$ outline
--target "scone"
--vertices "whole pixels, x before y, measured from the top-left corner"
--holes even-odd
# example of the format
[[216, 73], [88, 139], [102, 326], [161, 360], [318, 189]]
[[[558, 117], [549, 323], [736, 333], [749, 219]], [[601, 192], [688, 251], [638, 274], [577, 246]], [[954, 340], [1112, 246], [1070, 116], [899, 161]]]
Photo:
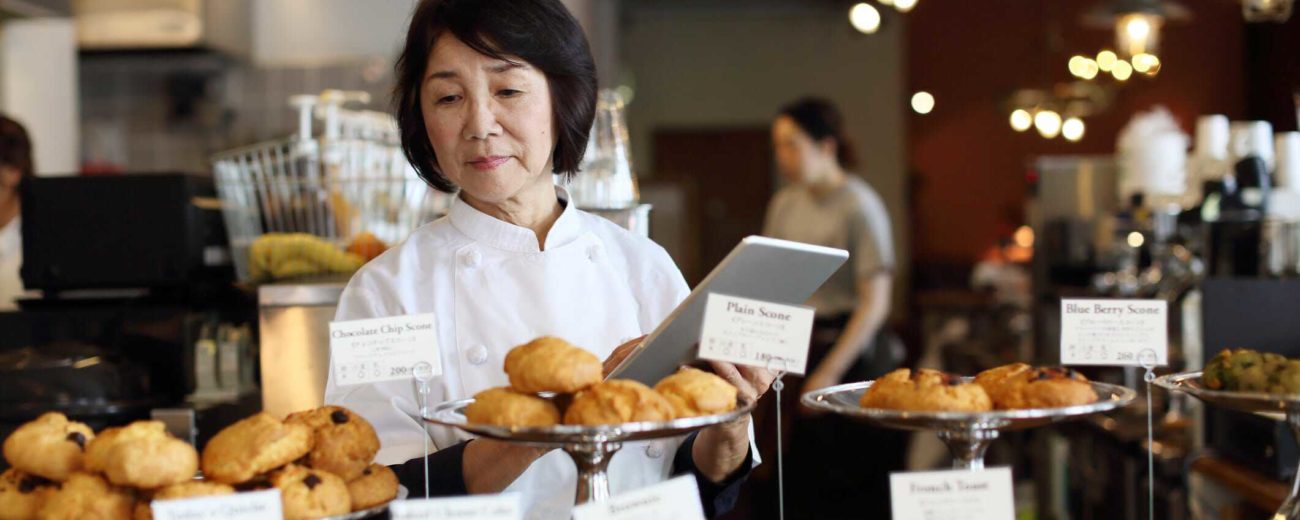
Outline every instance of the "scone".
[[[184, 483], [169, 485], [158, 490], [153, 494], [152, 501], [159, 501], [234, 494], [236, 489], [227, 485], [214, 482], [193, 480]], [[141, 501], [136, 506], [134, 516], [135, 520], [152, 520], [151, 501]]]
[[364, 418], [345, 408], [337, 406], [324, 406], [313, 410], [295, 413], [288, 416], [286, 424], [304, 424], [313, 430], [313, 447], [308, 456], [308, 465], [313, 468], [328, 471], [346, 480], [358, 478], [380, 449], [380, 442], [374, 429]]
[[69, 421], [62, 413], [51, 412], [42, 415], [36, 419], [21, 426], [6, 439], [3, 445], [3, 455], [10, 465], [24, 472], [57, 481], [64, 481], [73, 473], [84, 468], [84, 452], [86, 444], [95, 437], [91, 428], [82, 423]]
[[311, 451], [313, 440], [311, 428], [301, 423], [286, 424], [262, 412], [236, 422], [219, 432], [209, 440], [203, 451], [201, 461], [205, 477], [218, 482], [234, 485], [245, 482], [256, 476], [299, 459]]
[[619, 424], [629, 422], [659, 422], [672, 420], [675, 416], [672, 404], [664, 397], [642, 383], [631, 380], [609, 380], [580, 392], [574, 398], [564, 416], [564, 424], [587, 425], [598, 425]]
[[893, 371], [877, 379], [862, 396], [860, 403], [862, 407], [915, 411], [980, 412], [992, 410], [992, 402], [983, 388], [976, 384], [963, 382], [960, 377], [935, 370], [925, 369], [912, 370], [904, 368]]
[[281, 493], [283, 513], [285, 520], [309, 519], [346, 514], [352, 511], [348, 487], [341, 478], [328, 472], [291, 464], [271, 475], [271, 482]]
[[1063, 367], [1050, 367], [1034, 368], [1022, 363], [1017, 363], [987, 370], [977, 375], [975, 380], [991, 397], [997, 409], [1051, 408], [1081, 405], [1096, 402], [1098, 397], [1088, 380], [1079, 372]]
[[497, 387], [480, 392], [474, 396], [475, 401], [465, 408], [466, 417], [469, 423], [487, 424], [506, 427], [543, 427], [557, 425], [560, 421], [560, 413], [552, 402], [533, 395], [524, 394], [514, 391], [508, 387]]
[[137, 421], [93, 440], [87, 451], [87, 469], [102, 472], [112, 484], [143, 489], [152, 489], [190, 481], [198, 470], [198, 455], [195, 449], [187, 443], [171, 436], [161, 421]]
[[712, 415], [728, 412], [735, 409], [738, 390], [724, 379], [714, 374], [690, 367], [684, 367], [677, 372], [661, 380], [655, 385], [654, 390], [667, 399], [673, 406], [676, 417], [690, 417]]
[[39, 512], [37, 517], [43, 520], [129, 520], [132, 516], [135, 498], [129, 490], [112, 486], [100, 477], [85, 473], [73, 473], [61, 486], [57, 491], [52, 492]]
[[550, 392], [573, 393], [601, 382], [603, 375], [603, 366], [600, 359], [591, 353], [556, 337], [543, 337], [512, 349], [505, 358], [504, 367], [511, 385], [516, 391], [524, 393]]
[[[1223, 350], [1207, 363], [1203, 372], [1202, 380], [1209, 389], [1250, 392], [1273, 392], [1275, 380], [1287, 366], [1288, 360], [1281, 355], [1240, 348], [1239, 349]], [[1286, 385], [1278, 385], [1280, 390]]]
[[353, 511], [358, 511], [371, 508], [388, 502], [396, 498], [399, 486], [398, 479], [392, 470], [386, 466], [378, 464], [373, 464], [364, 469], [360, 477], [347, 483]]
[[59, 483], [38, 476], [26, 474], [14, 468], [10, 468], [0, 475], [0, 520], [28, 520], [36, 518], [37, 513], [45, 503], [49, 495], [58, 489]]

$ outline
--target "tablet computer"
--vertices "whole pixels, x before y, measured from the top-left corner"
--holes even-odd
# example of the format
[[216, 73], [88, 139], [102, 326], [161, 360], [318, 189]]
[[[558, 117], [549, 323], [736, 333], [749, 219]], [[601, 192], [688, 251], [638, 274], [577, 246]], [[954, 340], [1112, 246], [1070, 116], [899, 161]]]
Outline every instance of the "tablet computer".
[[645, 341], [611, 372], [610, 377], [633, 379], [652, 386], [661, 379], [675, 372], [680, 366], [696, 360], [708, 294], [713, 293], [791, 305], [802, 305], [848, 258], [848, 252], [843, 250], [758, 236], [751, 236], [742, 240], [656, 329], [648, 335]]

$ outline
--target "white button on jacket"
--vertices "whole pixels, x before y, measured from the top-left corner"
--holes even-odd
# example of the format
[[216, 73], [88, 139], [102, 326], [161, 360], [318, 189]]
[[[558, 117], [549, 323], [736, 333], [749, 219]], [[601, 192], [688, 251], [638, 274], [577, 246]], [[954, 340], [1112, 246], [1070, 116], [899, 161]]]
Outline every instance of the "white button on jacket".
[[[511, 348], [542, 335], [557, 336], [589, 350], [604, 360], [622, 340], [650, 333], [689, 292], [682, 275], [664, 250], [649, 240], [632, 234], [604, 219], [567, 206], [547, 236], [545, 250], [539, 249], [535, 233], [479, 212], [457, 198], [446, 217], [416, 229], [408, 239], [364, 266], [352, 279], [341, 296], [336, 321], [428, 313], [436, 315], [442, 375], [434, 380], [431, 403], [470, 397], [481, 390], [509, 384], [503, 370], [504, 356]], [[337, 388], [331, 377], [326, 387], [325, 402], [351, 408], [373, 423], [383, 445], [376, 462], [393, 465], [422, 456], [425, 450], [412, 383], [404, 381]], [[569, 519], [576, 483], [574, 463], [558, 449], [538, 460], [505, 491], [523, 493], [529, 519]], [[681, 439], [656, 442], [652, 450], [646, 443], [630, 443], [613, 458], [610, 469], [611, 493], [640, 488], [668, 478], [674, 453]], [[430, 450], [444, 449], [470, 438], [456, 430], [430, 426]], [[562, 199], [568, 195], [557, 187]]]

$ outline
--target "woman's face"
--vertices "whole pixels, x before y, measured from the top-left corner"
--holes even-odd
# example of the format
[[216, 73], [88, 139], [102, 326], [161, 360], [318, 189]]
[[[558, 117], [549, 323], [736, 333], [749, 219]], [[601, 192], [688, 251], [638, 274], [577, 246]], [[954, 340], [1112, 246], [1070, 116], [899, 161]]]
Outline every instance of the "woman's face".
[[437, 166], [444, 176], [461, 188], [463, 193], [482, 202], [497, 204], [513, 199], [527, 189], [551, 185], [551, 160], [556, 141], [552, 120], [552, 104], [547, 79], [541, 71], [520, 60], [513, 63], [492, 58], [474, 50], [451, 35], [443, 35], [435, 43], [425, 71], [421, 102], [426, 131], [437, 158]]
[[795, 123], [793, 119], [787, 116], [778, 116], [772, 124], [772, 140], [779, 171], [784, 178], [793, 183], [804, 183], [813, 182], [824, 173], [829, 165], [835, 161], [833, 145], [829, 140], [821, 142], [815, 141]]

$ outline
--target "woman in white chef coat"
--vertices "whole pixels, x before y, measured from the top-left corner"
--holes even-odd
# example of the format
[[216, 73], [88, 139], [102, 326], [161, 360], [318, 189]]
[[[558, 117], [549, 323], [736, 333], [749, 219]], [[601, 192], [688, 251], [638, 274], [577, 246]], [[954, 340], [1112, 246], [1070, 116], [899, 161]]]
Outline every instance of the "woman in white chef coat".
[[[542, 335], [558, 336], [600, 355], [611, 368], [635, 341], [658, 325], [689, 292], [680, 273], [662, 247], [568, 204], [568, 195], [553, 184], [552, 173], [576, 175], [595, 113], [596, 81], [594, 64], [581, 28], [558, 0], [423, 0], [416, 7], [397, 69], [396, 108], [405, 154], [422, 177], [437, 190], [460, 191], [446, 217], [416, 229], [404, 242], [367, 264], [352, 278], [341, 298], [336, 321], [430, 313], [436, 316], [442, 374], [434, 383], [432, 402], [464, 398], [491, 387], [508, 385], [502, 362], [509, 349]], [[576, 483], [574, 463], [563, 453], [469, 437], [450, 429], [430, 428], [428, 456], [434, 494], [522, 492], [530, 518], [569, 519]], [[715, 513], [732, 507], [737, 488], [753, 463], [749, 442], [749, 418], [707, 429], [688, 439], [627, 444], [611, 461], [610, 479], [614, 494], [664, 480], [674, 473], [693, 472], [699, 482], [706, 510]], [[383, 444], [377, 462], [394, 466], [410, 489], [421, 490], [426, 441], [410, 381], [341, 387], [329, 382], [325, 402], [349, 407], [373, 422]], [[743, 398], [758, 399], [773, 378], [769, 372], [719, 364], [713, 369], [740, 389]]]
[[22, 253], [19, 185], [33, 176], [32, 147], [27, 132], [21, 124], [7, 117], [0, 116], [0, 311], [17, 309], [15, 299], [24, 294], [19, 272], [22, 262]]

